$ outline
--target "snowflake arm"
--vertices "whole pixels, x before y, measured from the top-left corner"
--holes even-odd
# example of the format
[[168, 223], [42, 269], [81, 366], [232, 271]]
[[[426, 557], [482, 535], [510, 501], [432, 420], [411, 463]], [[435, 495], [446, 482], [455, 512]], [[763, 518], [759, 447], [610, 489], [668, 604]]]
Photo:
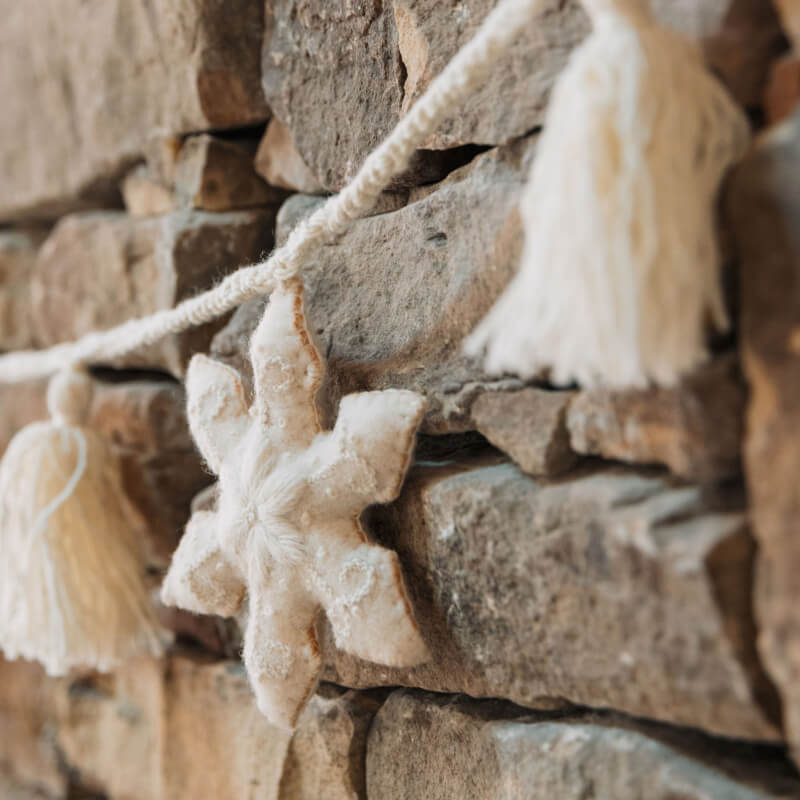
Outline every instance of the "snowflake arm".
[[[357, 520], [343, 520], [329, 524], [314, 537], [321, 543], [310, 572], [310, 582], [320, 603], [326, 612], [339, 648], [360, 658], [382, 664], [399, 667], [411, 666], [427, 660], [429, 654], [416, 626], [407, 596], [398, 557], [393, 551], [364, 541]], [[342, 535], [345, 525], [353, 528], [351, 535]], [[355, 546], [350, 545], [359, 535], [363, 542]]]
[[296, 573], [287, 580], [272, 582], [267, 586], [260, 584], [250, 587], [250, 606], [245, 632], [243, 658], [259, 709], [274, 725], [289, 729], [293, 728], [302, 709], [316, 687], [321, 666], [320, 654], [315, 631], [316, 607], [300, 585]]
[[268, 309], [252, 336], [250, 347], [250, 355], [253, 368], [255, 389], [254, 412], [262, 423], [270, 426], [272, 439], [279, 445], [289, 442], [294, 446], [308, 446], [321, 428], [314, 398], [324, 376], [323, 362], [305, 323], [303, 304], [302, 285], [297, 281], [293, 281], [286, 289], [273, 292]]
[[329, 513], [333, 509], [343, 515], [359, 515], [369, 504], [390, 502], [398, 496], [413, 450], [416, 430], [424, 410], [424, 398], [413, 392], [398, 389], [349, 395], [343, 398], [340, 404], [338, 418], [333, 431], [319, 434], [309, 451], [310, 508], [313, 512], [323, 507]]
[[191, 432], [196, 443], [211, 469], [218, 474], [227, 453], [235, 449], [247, 431], [249, 423], [246, 397], [240, 376], [235, 370], [221, 363], [198, 354], [191, 361], [186, 376], [187, 414]]
[[193, 514], [173, 558], [170, 569], [161, 589], [161, 600], [167, 605], [175, 605], [195, 613], [212, 614], [223, 616], [231, 616], [238, 612], [244, 596], [246, 587], [236, 568], [232, 565], [219, 546], [216, 529], [217, 513], [199, 510]]

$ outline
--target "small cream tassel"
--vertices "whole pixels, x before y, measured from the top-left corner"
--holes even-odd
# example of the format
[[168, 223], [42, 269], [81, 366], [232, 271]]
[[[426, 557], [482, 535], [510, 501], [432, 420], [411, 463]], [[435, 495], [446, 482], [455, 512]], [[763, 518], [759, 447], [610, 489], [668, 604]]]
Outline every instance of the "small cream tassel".
[[705, 70], [699, 50], [653, 22], [645, 0], [584, 0], [595, 30], [575, 52], [554, 88], [544, 129], [520, 209], [526, 236], [520, 272], [465, 344], [468, 355], [485, 355], [486, 369], [493, 373], [512, 372], [528, 378], [549, 367], [552, 382], [618, 387], [671, 384], [706, 358], [705, 331], [707, 317], [721, 330], [729, 324], [719, 284], [719, 258], [715, 238], [715, 197], [727, 167], [744, 153], [750, 136], [747, 120], [716, 79]]
[[156, 621], [144, 580], [146, 567], [142, 547], [126, 510], [119, 466], [103, 439], [85, 425], [92, 393], [91, 379], [84, 371], [70, 370], [53, 377], [48, 390], [48, 405], [52, 420], [27, 426], [13, 438], [0, 465], [0, 646], [7, 657], [41, 661], [50, 675], [61, 675], [78, 665], [107, 671], [138, 651], [160, 654], [169, 637]]

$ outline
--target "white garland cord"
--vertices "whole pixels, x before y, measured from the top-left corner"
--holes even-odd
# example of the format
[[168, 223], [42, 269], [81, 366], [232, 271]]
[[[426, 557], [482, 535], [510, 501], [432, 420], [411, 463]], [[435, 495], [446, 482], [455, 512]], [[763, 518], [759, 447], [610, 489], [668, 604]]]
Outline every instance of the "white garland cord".
[[153, 344], [167, 336], [210, 321], [298, 274], [309, 255], [317, 246], [344, 232], [351, 222], [367, 213], [393, 178], [407, 168], [410, 159], [449, 113], [481, 85], [494, 65], [548, 0], [503, 0], [486, 18], [477, 33], [454, 57], [383, 143], [369, 155], [353, 180], [306, 220], [297, 225], [284, 245], [276, 250], [263, 262], [237, 270], [212, 289], [150, 316], [132, 320], [106, 331], [90, 333], [78, 340], [39, 351], [22, 351], [0, 356], [0, 383], [12, 383], [49, 376], [69, 365], [114, 360], [128, 353]]

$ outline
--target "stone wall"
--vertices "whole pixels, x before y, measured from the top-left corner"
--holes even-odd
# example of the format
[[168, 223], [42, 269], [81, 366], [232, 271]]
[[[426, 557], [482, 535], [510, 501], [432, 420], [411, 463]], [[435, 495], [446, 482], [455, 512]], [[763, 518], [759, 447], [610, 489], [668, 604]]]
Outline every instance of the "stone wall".
[[[369, 216], [316, 254], [304, 273], [309, 318], [328, 357], [329, 375], [319, 399], [328, 423], [347, 392], [388, 387], [413, 388], [429, 398], [412, 468], [399, 500], [364, 515], [375, 539], [396, 550], [432, 660], [411, 670], [377, 666], [337, 650], [325, 619], [318, 620], [325, 678], [291, 734], [270, 727], [255, 706], [239, 657], [240, 633], [232, 621], [160, 609], [177, 642], [167, 659], [135, 661], [111, 676], [84, 672], [53, 680], [32, 663], [0, 661], [0, 795], [5, 798], [111, 798], [115, 800], [509, 798], [727, 799], [800, 797], [800, 537], [800, 110], [800, 78], [792, 38], [800, 39], [800, 14], [789, 0], [653, 0], [659, 16], [699, 42], [712, 66], [761, 130], [752, 151], [727, 182], [719, 213], [735, 333], [714, 343], [713, 360], [674, 389], [623, 392], [556, 390], [542, 383], [490, 378], [460, 354], [460, 343], [506, 285], [518, 261], [521, 231], [516, 209], [554, 78], [589, 27], [579, 1], [554, 4], [464, 108], [443, 124]], [[0, 0], [0, 351], [47, 346], [173, 305], [262, 256], [349, 177], [487, 15], [493, 0], [226, 0], [43, 0], [37, 5]], [[247, 373], [246, 345], [265, 303], [258, 299], [221, 320], [94, 371], [99, 385], [90, 420], [121, 456], [126, 490], [145, 523], [152, 571], [163, 575], [192, 507], [213, 501], [213, 487], [187, 429], [181, 380], [190, 354], [205, 351]], [[18, 428], [44, 415], [44, 382], [0, 387], [0, 453]]]

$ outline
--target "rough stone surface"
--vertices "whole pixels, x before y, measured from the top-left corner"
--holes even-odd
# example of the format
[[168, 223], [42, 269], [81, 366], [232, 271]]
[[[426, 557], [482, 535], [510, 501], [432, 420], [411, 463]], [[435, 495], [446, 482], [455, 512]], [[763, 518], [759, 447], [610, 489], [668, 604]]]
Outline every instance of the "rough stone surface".
[[[516, 272], [522, 235], [515, 205], [533, 159], [553, 80], [589, 27], [580, 0], [548, 0], [548, 7], [470, 99], [434, 133], [365, 219], [312, 254], [303, 268], [309, 319], [330, 367], [320, 400], [326, 426], [345, 393], [393, 387], [421, 391], [430, 402], [405, 489], [396, 502], [363, 513], [368, 535], [397, 551], [416, 617], [433, 655], [429, 663], [404, 671], [358, 660], [336, 649], [324, 613], [316, 621], [326, 670], [293, 735], [271, 728], [259, 713], [242, 667], [240, 622], [163, 607], [156, 589], [191, 509], [213, 508], [217, 492], [188, 434], [180, 376], [191, 353], [206, 350], [247, 373], [249, 337], [267, 298], [249, 303], [233, 316], [111, 365], [92, 365], [97, 387], [89, 421], [121, 457], [126, 493], [150, 552], [148, 576], [161, 622], [176, 634], [167, 658], [132, 662], [112, 676], [81, 670], [64, 679], [47, 679], [36, 665], [0, 661], [0, 796], [9, 800], [240, 800], [363, 800], [538, 797], [695, 800], [800, 798], [800, 784], [781, 744], [784, 738], [800, 764], [800, 547], [797, 543], [800, 401], [800, 116], [763, 137], [728, 186], [731, 219], [721, 226], [730, 304], [742, 324], [714, 343], [715, 359], [676, 389], [626, 393], [559, 391], [508, 376], [488, 378], [460, 346]], [[171, 306], [262, 256], [348, 179], [473, 33], [497, 0], [346, 0], [150, 0], [146, 3], [46, 0], [36, 5], [0, 0], [0, 92], [0, 350], [44, 346]], [[699, 41], [711, 66], [758, 126], [789, 115], [800, 93], [796, 66], [800, 26], [797, 0], [652, 0], [658, 16]], [[0, 454], [15, 431], [45, 414], [45, 381], [0, 387]], [[102, 206], [104, 213], [57, 216]]]
[[37, 380], [14, 384], [0, 384], [0, 457], [13, 436], [23, 427], [29, 423], [47, 418], [46, 394], [47, 380]]
[[268, 114], [260, 84], [260, 51], [263, 34], [263, 0], [155, 0], [149, 4], [117, 1], [87, 3], [82, 0], [48, 0], [38, 4], [34, 15], [26, 4], [3, 0], [0, 39], [0, 94], [5, 100], [0, 122], [0, 219], [35, 215], [52, 217], [67, 210], [114, 200], [116, 177], [143, 153], [151, 136], [246, 125], [266, 119]]
[[[521, 242], [516, 202], [535, 142], [530, 140], [489, 151], [455, 172], [422, 199], [395, 210], [358, 221], [334, 243], [320, 249], [304, 271], [307, 314], [327, 357], [329, 376], [322, 401], [330, 417], [343, 394], [354, 391], [392, 387], [417, 390], [428, 395], [429, 409], [422, 430], [434, 434], [472, 428], [468, 405], [476, 392], [475, 385], [489, 381], [473, 363], [461, 356], [461, 343], [504, 287], [515, 270]], [[214, 341], [213, 352], [248, 375], [247, 342], [264, 309], [262, 300], [244, 305]], [[311, 211], [319, 199], [302, 200], [302, 211]], [[419, 266], [424, 265], [425, 279], [420, 281]], [[509, 383], [519, 389], [518, 380]]]
[[787, 35], [792, 41], [796, 49], [800, 47], [800, 9], [795, 0], [773, 0], [773, 4], [778, 11], [782, 26]]
[[740, 473], [740, 453], [745, 402], [745, 390], [735, 356], [726, 355], [703, 367], [676, 387], [620, 392], [589, 390], [579, 392], [569, 406], [567, 420], [571, 445], [577, 452], [630, 462], [663, 464], [680, 477], [702, 481], [721, 480]]
[[[516, 379], [491, 380], [460, 354], [461, 341], [480, 319], [515, 270], [521, 233], [515, 203], [533, 148], [533, 141], [488, 151], [410, 204], [392, 210], [391, 195], [385, 202], [386, 211], [356, 223], [350, 232], [321, 250], [305, 271], [308, 313], [328, 355], [329, 373], [325, 402], [329, 415], [346, 392], [395, 386], [425, 392], [430, 404], [422, 429], [426, 433], [447, 433], [479, 430], [531, 472], [557, 472], [570, 464], [570, 452], [561, 430], [559, 404], [569, 393], [519, 392], [524, 386]], [[629, 461], [665, 463], [679, 475], [704, 480], [726, 477], [738, 471], [743, 399], [743, 389], [732, 359], [720, 359], [679, 390], [620, 394], [586, 393], [578, 396], [567, 413], [575, 450]], [[263, 311], [263, 300], [244, 305], [213, 342], [213, 353], [248, 374], [248, 340]], [[279, 244], [298, 221], [318, 207], [322, 199], [296, 194], [281, 207], [276, 220], [276, 238]], [[417, 264], [425, 264], [425, 281], [418, 280]], [[542, 402], [527, 404], [518, 402], [526, 397], [540, 397]]]
[[322, 187], [297, 151], [288, 129], [279, 119], [273, 118], [268, 125], [255, 157], [255, 170], [271, 185], [306, 194], [316, 194], [322, 192]]
[[800, 58], [794, 55], [789, 55], [775, 62], [771, 70], [769, 82], [766, 89], [764, 103], [767, 120], [772, 124], [779, 122], [788, 117], [800, 102]]
[[[38, 791], [55, 796], [62, 796], [67, 787], [67, 776], [60, 766], [55, 736], [56, 703], [62, 688], [61, 682], [47, 678], [39, 665], [22, 661], [7, 661], [0, 656], [0, 775], [5, 773], [11, 784], [17, 782], [30, 786], [31, 792]], [[7, 787], [0, 782], [0, 797], [10, 800], [15, 796], [6, 792]]]
[[[441, 149], [470, 143], [487, 144], [502, 144], [525, 134], [543, 122], [550, 89], [555, 79], [566, 63], [570, 52], [589, 32], [590, 24], [578, 0], [551, 4], [514, 46], [488, 78], [485, 85], [464, 103], [426, 143], [426, 147]], [[402, 88], [401, 113], [406, 113], [459, 49], [473, 37], [483, 20], [496, 3], [492, 0], [469, 0], [456, 4], [441, 3], [436, 0], [395, 0], [391, 3], [397, 32], [399, 51], [406, 73]], [[498, 95], [506, 98], [502, 104], [497, 102]]]
[[173, 187], [178, 159], [186, 137], [180, 135], [155, 136], [147, 142], [144, 153], [146, 166], [155, 180], [168, 187]]
[[[430, 663], [404, 670], [376, 666], [337, 652], [323, 675], [346, 686], [402, 685], [486, 697], [502, 697], [527, 706], [560, 698], [594, 707], [612, 707], [634, 714], [746, 738], [776, 738], [774, 695], [756, 660], [750, 592], [754, 546], [746, 527], [738, 493], [708, 494], [695, 487], [673, 487], [662, 475], [642, 475], [608, 467], [579, 473], [555, 482], [535, 481], [507, 463], [468, 469], [463, 459], [453, 465], [420, 467], [409, 477], [403, 497], [390, 507], [375, 507], [367, 522], [381, 542], [399, 551], [420, 628], [433, 656]], [[323, 653], [333, 643], [323, 637]]]
[[494, 445], [503, 450], [526, 472], [533, 475], [556, 475], [564, 472], [576, 463], [577, 456], [570, 446], [566, 422], [567, 409], [572, 396], [571, 392], [549, 392], [532, 388], [527, 388], [517, 392], [485, 392], [478, 396], [471, 405], [470, 413], [477, 431], [481, 433]]
[[611, 715], [588, 714], [563, 717], [540, 715], [521, 716], [519, 710], [495, 704], [403, 691], [393, 692], [376, 717], [368, 739], [367, 772], [368, 796], [388, 800], [450, 800], [455, 797], [476, 800], [505, 800], [509, 798], [557, 798], [561, 800], [583, 800], [587, 798], [613, 798], [619, 800], [761, 800], [798, 797], [800, 784], [778, 752], [746, 745], [716, 743], [686, 731], [669, 730]]
[[0, 772], [0, 795], [6, 800], [47, 800], [52, 796], [43, 790], [39, 790], [27, 784], [20, 783], [4, 772]]
[[208, 797], [217, 800], [239, 800], [252, 797], [261, 800], [356, 800], [363, 798], [365, 745], [368, 728], [380, 704], [380, 695], [322, 688], [323, 696], [314, 696], [301, 716], [295, 734], [271, 727], [257, 709], [242, 666], [234, 662], [203, 663], [178, 655], [161, 664], [150, 660], [134, 664], [111, 677], [88, 677], [72, 686], [68, 708], [58, 727], [58, 743], [68, 764], [79, 772], [83, 784], [121, 800], [148, 798], [155, 800], [191, 800]]
[[254, 169], [254, 148], [245, 143], [227, 141], [207, 134], [188, 137], [181, 147], [175, 169], [175, 192], [179, 204], [186, 207], [217, 211], [276, 205], [286, 194], [266, 184]]
[[[203, 212], [178, 212], [162, 217], [136, 219], [117, 212], [100, 212], [63, 217], [39, 252], [32, 286], [34, 330], [38, 344], [45, 346], [76, 338], [92, 330], [107, 328], [133, 318], [174, 306], [179, 300], [213, 284], [226, 273], [255, 260], [271, 247], [274, 210], [211, 214]], [[166, 339], [148, 350], [125, 356], [114, 365], [156, 367], [179, 376], [192, 353], [205, 349], [221, 322], [215, 322]]]
[[[494, 0], [465, 0], [456, 4], [425, 0], [397, 0], [381, 4], [360, 1], [336, 8], [323, 0], [282, 0], [266, 4], [266, 32], [263, 53], [263, 84], [268, 103], [288, 131], [302, 160], [326, 190], [339, 190], [463, 44], [470, 40], [494, 4]], [[528, 133], [543, 122], [550, 89], [572, 50], [589, 32], [589, 23], [578, 0], [549, 4], [524, 37], [495, 68], [483, 88], [463, 104], [424, 145], [434, 150], [471, 144], [498, 145]], [[769, 63], [784, 45], [774, 9], [764, 0], [655, 0], [656, 15], [701, 43], [709, 62], [741, 103], [759, 106]], [[429, 182], [432, 154], [429, 149], [420, 151], [420, 161], [406, 178], [411, 183]]]
[[71, 687], [69, 704], [58, 728], [58, 743], [67, 763], [79, 773], [83, 785], [122, 800], [145, 798], [169, 800], [210, 797], [216, 800], [237, 800], [247, 796], [276, 798], [288, 736], [270, 727], [257, 711], [244, 675], [234, 664], [226, 663], [204, 665], [180, 657], [164, 662], [141, 660], [110, 676], [88, 676]]
[[734, 174], [729, 195], [730, 215], [741, 257], [741, 328], [743, 364], [749, 390], [745, 467], [751, 502], [750, 512], [759, 545], [760, 560], [756, 596], [761, 635], [760, 645], [767, 668], [778, 685], [784, 701], [784, 718], [797, 755], [800, 751], [800, 621], [797, 600], [800, 589], [800, 539], [796, 533], [800, 511], [800, 401], [800, 187], [800, 111], [770, 132]]
[[204, 466], [191, 438], [186, 420], [184, 391], [180, 385], [165, 381], [132, 380], [116, 384], [97, 384], [90, 419], [91, 426], [106, 438], [120, 457], [125, 491], [140, 515], [142, 526], [148, 533], [152, 547], [152, 565], [165, 568], [188, 520], [193, 497], [213, 480]]
[[[386, 137], [400, 118], [406, 71], [399, 49], [398, 36], [391, 4], [362, 0], [338, 6], [319, 0], [280, 0], [266, 3], [262, 74], [264, 93], [271, 110], [286, 128], [302, 161], [307, 165], [315, 179], [327, 191], [339, 190], [354, 175], [368, 153]], [[453, 158], [458, 156], [425, 149], [417, 152], [405, 173], [394, 180], [395, 187], [406, 187], [439, 180], [454, 167]]]
[[30, 286], [37, 250], [44, 236], [43, 232], [11, 231], [0, 231], [0, 351], [7, 350], [27, 349], [33, 346], [34, 340], [31, 322], [31, 309]]
[[142, 217], [166, 214], [176, 209], [176, 203], [172, 191], [160, 181], [147, 164], [140, 164], [125, 175], [120, 186], [126, 210], [131, 216]]
[[266, 3], [262, 72], [263, 92], [272, 111], [288, 129], [301, 158], [325, 189], [339, 189], [359, 166], [364, 156], [382, 140], [395, 124], [402, 96], [402, 70], [391, 13], [382, 5], [361, 0], [346, 5], [294, 0]]

